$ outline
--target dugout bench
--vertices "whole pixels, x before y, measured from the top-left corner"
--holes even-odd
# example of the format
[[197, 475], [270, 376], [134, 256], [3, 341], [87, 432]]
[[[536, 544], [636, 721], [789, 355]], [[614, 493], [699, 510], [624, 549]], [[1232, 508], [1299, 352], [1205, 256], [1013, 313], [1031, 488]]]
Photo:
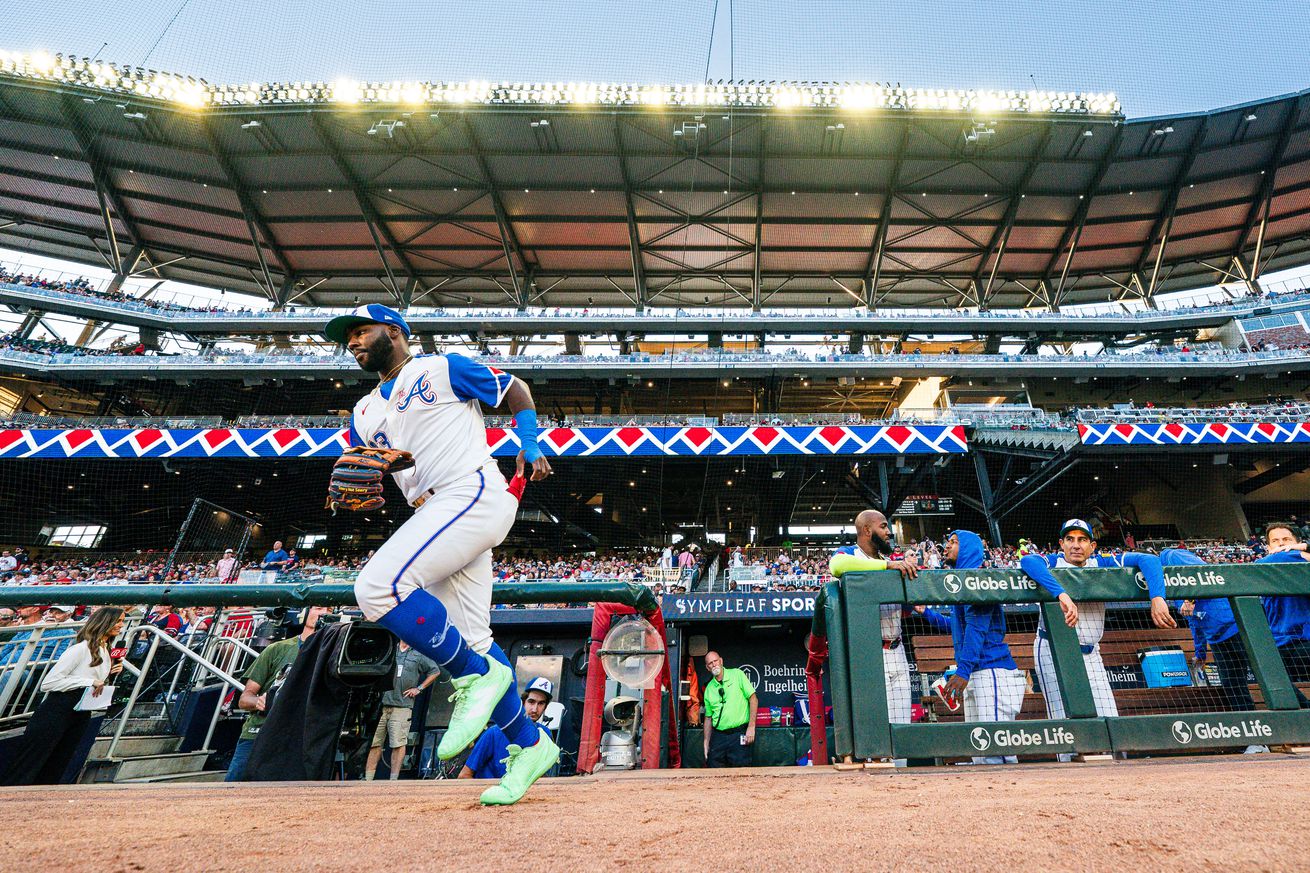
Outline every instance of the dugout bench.
[[[1260, 599], [1262, 595], [1310, 594], [1310, 563], [1165, 567], [1167, 600], [1229, 597], [1256, 684], [1251, 691], [1261, 710], [1224, 712], [1217, 688], [1170, 688], [1170, 711], [1161, 713], [1157, 689], [1122, 689], [1115, 692], [1121, 715], [1113, 718], [1098, 717], [1075, 631], [1065, 625], [1057, 602], [1018, 570], [923, 571], [909, 582], [893, 571], [851, 573], [824, 586], [817, 600], [810, 646], [811, 695], [818, 684], [814, 675], [820, 663], [826, 671], [834, 713], [833, 748], [838, 759], [965, 757], [978, 754], [1035, 755], [1129, 751], [1166, 752], [1310, 742], [1310, 711], [1300, 710], [1287, 672], [1272, 637]], [[1026, 694], [1019, 721], [965, 724], [959, 714], [935, 723], [889, 724], [879, 617], [883, 604], [932, 605], [973, 603], [1036, 603], [1045, 616], [1055, 668], [1068, 718], [1047, 720], [1041, 695]], [[1131, 569], [1053, 570], [1076, 602], [1146, 601], [1145, 585]], [[949, 635], [921, 635], [914, 643], [921, 673], [954, 662]], [[1109, 667], [1134, 655], [1147, 634], [1140, 631], [1106, 631], [1101, 654]], [[1032, 670], [1032, 633], [1006, 635], [1019, 668]], [[1172, 631], [1152, 629], [1150, 640], [1192, 651], [1190, 634], [1182, 628]], [[816, 730], [813, 740], [816, 751], [826, 745], [826, 737]]]

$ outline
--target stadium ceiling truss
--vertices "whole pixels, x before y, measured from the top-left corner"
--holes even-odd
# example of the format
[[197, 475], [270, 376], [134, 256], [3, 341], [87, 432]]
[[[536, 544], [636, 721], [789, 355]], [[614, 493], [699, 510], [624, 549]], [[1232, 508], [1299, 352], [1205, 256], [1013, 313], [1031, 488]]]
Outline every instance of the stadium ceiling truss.
[[1136, 298], [1219, 283], [1256, 284], [1264, 272], [1310, 262], [1310, 91], [1208, 113], [1132, 121], [1090, 117], [777, 109], [470, 105], [458, 107], [308, 106], [188, 107], [57, 84], [0, 76], [0, 246], [107, 267], [118, 277], [165, 278], [267, 297], [278, 304], [346, 305], [371, 299], [400, 305], [479, 306], [918, 306], [1040, 307]]

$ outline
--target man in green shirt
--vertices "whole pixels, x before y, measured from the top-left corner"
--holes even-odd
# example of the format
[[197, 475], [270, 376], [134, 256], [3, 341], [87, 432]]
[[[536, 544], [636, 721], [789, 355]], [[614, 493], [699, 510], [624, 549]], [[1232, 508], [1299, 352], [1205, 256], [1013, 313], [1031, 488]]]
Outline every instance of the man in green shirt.
[[368, 754], [364, 778], [368, 781], [374, 780], [385, 744], [390, 750], [390, 779], [398, 780], [406, 751], [416, 698], [440, 677], [440, 666], [402, 640], [398, 644], [396, 655], [396, 669], [392, 688], [383, 695], [381, 716]]
[[298, 656], [302, 643], [316, 630], [319, 617], [331, 611], [329, 607], [314, 606], [306, 609], [301, 633], [297, 636], [271, 644], [253, 662], [244, 675], [245, 687], [238, 701], [238, 708], [249, 713], [244, 723], [225, 778], [229, 782], [244, 781], [248, 761], [255, 739], [266, 717], [268, 689], [283, 679]]
[[705, 666], [714, 678], [706, 685], [703, 697], [704, 710], [704, 751], [707, 767], [732, 767], [749, 766], [751, 758], [749, 747], [755, 740], [755, 723], [758, 701], [755, 689], [740, 669], [725, 668], [722, 656], [711, 650], [705, 657]]

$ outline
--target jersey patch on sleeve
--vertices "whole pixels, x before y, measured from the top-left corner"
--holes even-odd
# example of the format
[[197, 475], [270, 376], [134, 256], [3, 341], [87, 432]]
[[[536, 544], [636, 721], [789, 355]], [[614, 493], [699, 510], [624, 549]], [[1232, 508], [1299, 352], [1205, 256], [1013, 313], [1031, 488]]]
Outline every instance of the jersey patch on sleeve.
[[444, 357], [448, 363], [450, 384], [454, 395], [462, 401], [479, 400], [494, 408], [500, 406], [513, 381], [513, 376], [498, 369], [475, 361], [462, 355], [449, 354]]

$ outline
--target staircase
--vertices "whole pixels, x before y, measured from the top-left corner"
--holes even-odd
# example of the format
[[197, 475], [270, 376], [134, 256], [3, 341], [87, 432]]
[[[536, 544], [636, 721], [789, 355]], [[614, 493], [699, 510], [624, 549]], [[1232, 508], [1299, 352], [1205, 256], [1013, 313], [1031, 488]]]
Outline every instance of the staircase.
[[79, 781], [83, 783], [116, 783], [120, 784], [202, 782], [222, 781], [225, 774], [223, 770], [203, 770], [204, 766], [211, 753], [207, 750], [185, 752], [177, 751], [183, 738], [173, 732], [162, 703], [137, 703], [111, 758], [107, 755], [118, 723], [117, 719], [106, 720], [90, 752]]

